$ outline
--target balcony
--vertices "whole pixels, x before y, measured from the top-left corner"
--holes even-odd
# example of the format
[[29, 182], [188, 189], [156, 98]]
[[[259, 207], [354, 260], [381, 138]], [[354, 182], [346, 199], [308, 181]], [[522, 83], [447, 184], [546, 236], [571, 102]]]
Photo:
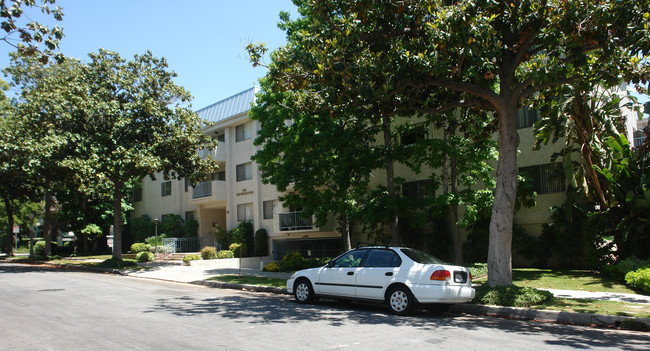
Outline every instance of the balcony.
[[206, 181], [198, 183], [192, 190], [192, 200], [226, 200], [226, 186], [225, 181], [217, 181]]
[[278, 213], [279, 223], [279, 231], [303, 231], [308, 230], [310, 231], [314, 229], [312, 217], [306, 218], [302, 216], [302, 211], [293, 211], [295, 212], [283, 213]]

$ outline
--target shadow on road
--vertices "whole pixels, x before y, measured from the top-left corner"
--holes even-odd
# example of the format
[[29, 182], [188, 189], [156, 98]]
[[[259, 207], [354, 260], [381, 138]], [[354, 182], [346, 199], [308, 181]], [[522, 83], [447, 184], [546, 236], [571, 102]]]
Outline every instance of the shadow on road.
[[496, 318], [443, 314], [437, 315], [422, 311], [416, 311], [413, 315], [404, 317], [389, 314], [385, 306], [370, 304], [343, 304], [337, 301], [325, 299], [314, 305], [303, 305], [296, 303], [288, 296], [274, 296], [263, 294], [252, 294], [248, 296], [230, 296], [201, 299], [186, 296], [168, 299], [162, 299], [145, 313], [169, 313], [180, 316], [193, 316], [207, 314], [218, 314], [223, 318], [262, 324], [290, 324], [310, 322], [326, 323], [331, 326], [341, 326], [353, 324], [366, 325], [388, 325], [398, 327], [408, 327], [431, 331], [450, 328], [473, 329], [494, 329], [518, 335], [552, 334], [554, 339], [545, 341], [549, 345], [586, 349], [606, 347], [628, 350], [646, 349], [650, 343], [650, 334], [578, 327], [569, 327], [561, 325], [536, 322], [529, 322]]

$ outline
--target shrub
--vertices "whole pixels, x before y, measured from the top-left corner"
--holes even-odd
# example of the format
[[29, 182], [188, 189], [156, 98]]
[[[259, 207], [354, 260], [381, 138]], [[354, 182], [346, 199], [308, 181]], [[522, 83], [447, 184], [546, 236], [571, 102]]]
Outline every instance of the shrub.
[[235, 257], [233, 252], [229, 250], [222, 250], [217, 253], [217, 258], [220, 259], [234, 258]]
[[272, 272], [279, 272], [280, 270], [280, 265], [276, 262], [270, 262], [263, 267], [263, 271]]
[[601, 272], [606, 275], [614, 279], [621, 281], [625, 281], [627, 273], [646, 267], [650, 267], [650, 259], [643, 260], [638, 258], [634, 256], [631, 256], [617, 264], [604, 266], [601, 268]]
[[650, 267], [645, 267], [634, 271], [628, 272], [625, 277], [627, 284], [637, 289], [640, 289], [644, 291], [650, 292]]
[[97, 266], [101, 268], [117, 268], [132, 267], [137, 266], [137, 263], [129, 260], [124, 260], [112, 258], [110, 258], [98, 264]]
[[203, 257], [199, 254], [191, 254], [189, 255], [185, 255], [182, 260], [185, 264], [187, 264], [191, 261], [196, 260], [201, 260], [202, 258]]
[[215, 238], [217, 242], [220, 246], [222, 248], [227, 248], [232, 242], [232, 233], [219, 226], [216, 226], [215, 231]]
[[321, 267], [327, 264], [331, 259], [328, 257], [323, 257], [321, 258], [309, 258], [304, 260], [302, 269], [311, 268]]
[[142, 216], [132, 220], [129, 225], [131, 233], [133, 233], [135, 242], [139, 242], [143, 241], [148, 237], [155, 234], [155, 227], [154, 223], [150, 217], [146, 215], [142, 215]]
[[141, 252], [146, 252], [150, 251], [151, 247], [151, 245], [144, 243], [135, 243], [131, 245], [131, 253], [136, 254], [136, 255]]
[[138, 262], [147, 262], [155, 260], [155, 257], [153, 253], [147, 251], [143, 251], [138, 253], [137, 253], [135, 257]]
[[194, 215], [190, 215], [185, 222], [184, 229], [184, 237], [189, 238], [197, 238], [198, 236], [199, 223], [198, 222], [194, 217]]
[[254, 247], [254, 256], [264, 256], [268, 255], [268, 235], [266, 230], [263, 228], [258, 230], [255, 234]]
[[469, 266], [468, 267], [472, 275], [472, 278], [475, 279], [482, 277], [487, 276], [487, 263], [475, 263]]
[[[145, 242], [146, 243], [152, 246], [155, 246], [156, 242], [156, 236], [152, 236], [150, 237], [149, 237], [144, 240]], [[162, 234], [157, 236], [158, 240], [157, 240], [159, 248], [161, 245], [162, 247], [162, 239], [167, 237], [166, 235]]]
[[302, 260], [304, 259], [303, 255], [300, 252], [294, 251], [284, 254], [283, 261], [296, 260]]
[[184, 222], [181, 216], [174, 214], [165, 215], [160, 228], [163, 234], [165, 234], [169, 237], [183, 237], [185, 233], [185, 227]]
[[240, 253], [241, 253], [241, 257], [247, 257], [248, 255], [248, 248], [246, 244], [242, 243], [234, 243], [229, 246], [229, 250], [233, 252], [235, 258], [236, 257], [240, 257]]
[[201, 256], [204, 260], [215, 259], [217, 258], [217, 252], [215, 247], [207, 246], [208, 247], [204, 247], [201, 251]]
[[529, 307], [540, 304], [547, 301], [551, 301], [554, 297], [550, 292], [529, 287], [521, 287], [513, 285], [504, 287], [491, 288], [485, 284], [476, 289], [476, 296], [472, 302], [482, 304], [504, 306], [525, 307]]
[[37, 241], [33, 246], [33, 251], [34, 255], [39, 256], [44, 256], [45, 254], [45, 241]]

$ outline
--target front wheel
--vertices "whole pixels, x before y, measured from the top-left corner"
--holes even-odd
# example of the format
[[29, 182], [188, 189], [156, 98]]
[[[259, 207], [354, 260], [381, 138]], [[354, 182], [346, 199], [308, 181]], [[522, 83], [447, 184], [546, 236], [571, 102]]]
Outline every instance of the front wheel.
[[415, 303], [415, 299], [408, 288], [400, 286], [391, 289], [387, 297], [387, 301], [390, 311], [394, 314], [403, 315], [407, 314], [412, 310]]
[[294, 296], [296, 301], [300, 303], [312, 303], [314, 300], [314, 294], [312, 286], [309, 281], [305, 279], [300, 279], [296, 284], [294, 288]]

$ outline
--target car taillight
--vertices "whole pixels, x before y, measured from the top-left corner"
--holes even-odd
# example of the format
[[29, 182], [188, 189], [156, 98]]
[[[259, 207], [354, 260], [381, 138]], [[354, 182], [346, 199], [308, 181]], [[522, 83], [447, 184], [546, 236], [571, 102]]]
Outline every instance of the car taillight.
[[471, 272], [469, 274], [469, 281], [471, 282], [473, 280]]
[[447, 270], [436, 270], [438, 271], [434, 271], [430, 277], [430, 280], [446, 281], [451, 279], [451, 273]]

